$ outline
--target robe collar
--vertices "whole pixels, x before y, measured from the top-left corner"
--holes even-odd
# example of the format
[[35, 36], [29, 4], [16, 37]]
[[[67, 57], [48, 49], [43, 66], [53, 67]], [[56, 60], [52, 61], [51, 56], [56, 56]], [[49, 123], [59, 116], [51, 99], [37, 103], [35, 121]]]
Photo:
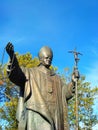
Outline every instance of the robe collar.
[[53, 70], [45, 68], [47, 67], [40, 65], [39, 64], [38, 68], [40, 71], [51, 76], [55, 75], [55, 72]]

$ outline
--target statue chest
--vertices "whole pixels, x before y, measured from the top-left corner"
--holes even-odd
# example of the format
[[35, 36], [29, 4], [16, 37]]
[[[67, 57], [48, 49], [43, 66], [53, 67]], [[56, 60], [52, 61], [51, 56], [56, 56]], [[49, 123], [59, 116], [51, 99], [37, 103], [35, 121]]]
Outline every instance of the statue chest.
[[41, 77], [40, 86], [40, 90], [41, 94], [45, 101], [49, 103], [49, 102], [52, 103], [56, 103], [57, 95], [58, 91], [57, 93], [58, 89], [59, 88], [57, 88], [59, 83], [58, 82], [55, 77], [56, 76], [51, 76], [47, 75], [46, 77], [46, 75], [43, 77]]

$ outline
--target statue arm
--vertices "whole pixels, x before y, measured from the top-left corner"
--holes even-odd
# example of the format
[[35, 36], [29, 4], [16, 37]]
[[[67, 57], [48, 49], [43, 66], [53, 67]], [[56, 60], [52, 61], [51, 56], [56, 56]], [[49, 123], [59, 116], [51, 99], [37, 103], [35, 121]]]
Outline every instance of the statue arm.
[[14, 59], [12, 63], [11, 59], [9, 63], [8, 62], [7, 71], [8, 77], [10, 80], [12, 82], [17, 85], [21, 87], [25, 85], [26, 79], [24, 72], [23, 72], [18, 63], [16, 56], [14, 56]]
[[66, 85], [63, 85], [63, 93], [65, 96], [66, 100], [68, 100], [72, 98], [75, 94], [75, 85], [71, 82]]
[[13, 45], [10, 43], [8, 43], [6, 47], [6, 50], [10, 57], [10, 62], [8, 63], [7, 70], [8, 77], [10, 80], [10, 81], [19, 86], [22, 87], [25, 85], [26, 79], [24, 72], [22, 70], [19, 65], [15, 54], [14, 53]]
[[72, 74], [72, 78], [70, 83], [68, 83], [65, 87], [64, 85], [65, 92], [64, 90], [67, 101], [68, 100], [72, 98], [75, 94], [75, 91], [76, 87], [75, 89], [76, 83], [76, 81], [77, 83], [80, 77], [79, 72], [78, 71], [74, 71]]

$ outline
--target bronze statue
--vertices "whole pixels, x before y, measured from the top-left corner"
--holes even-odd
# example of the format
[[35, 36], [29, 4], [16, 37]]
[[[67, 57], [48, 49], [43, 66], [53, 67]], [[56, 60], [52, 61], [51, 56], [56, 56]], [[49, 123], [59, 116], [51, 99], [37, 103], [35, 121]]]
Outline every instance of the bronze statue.
[[[51, 49], [49, 47], [45, 46], [41, 48], [38, 54], [39, 60], [40, 60], [40, 64], [36, 67], [32, 68], [24, 68], [19, 66], [17, 59], [14, 53], [14, 48], [12, 44], [13, 43], [8, 43], [6, 47], [7, 52], [10, 57], [10, 61], [8, 65], [7, 72], [10, 80], [18, 86], [20, 87], [20, 93], [17, 111], [17, 120], [19, 121], [18, 130], [69, 130], [69, 127], [67, 119], [67, 105], [67, 101], [73, 97], [75, 92], [75, 81], [79, 79], [79, 75], [75, 76], [75, 71], [72, 76], [72, 81], [67, 85], [63, 84], [63, 83], [60, 77], [49, 68], [51, 64], [53, 57], [53, 53]], [[64, 118], [66, 118], [65, 125], [64, 127]]]

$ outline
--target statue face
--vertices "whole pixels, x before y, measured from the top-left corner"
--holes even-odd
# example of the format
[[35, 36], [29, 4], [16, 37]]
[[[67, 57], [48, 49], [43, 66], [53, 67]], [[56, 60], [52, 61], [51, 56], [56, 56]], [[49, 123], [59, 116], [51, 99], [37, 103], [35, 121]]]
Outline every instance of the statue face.
[[52, 50], [48, 47], [44, 46], [46, 47], [41, 48], [40, 52], [39, 53], [39, 59], [41, 64], [48, 68], [50, 67], [52, 61], [53, 55], [53, 54]]
[[46, 57], [43, 57], [43, 61], [42, 64], [47, 67], [50, 67], [52, 60], [52, 58], [48, 56], [44, 56]]

